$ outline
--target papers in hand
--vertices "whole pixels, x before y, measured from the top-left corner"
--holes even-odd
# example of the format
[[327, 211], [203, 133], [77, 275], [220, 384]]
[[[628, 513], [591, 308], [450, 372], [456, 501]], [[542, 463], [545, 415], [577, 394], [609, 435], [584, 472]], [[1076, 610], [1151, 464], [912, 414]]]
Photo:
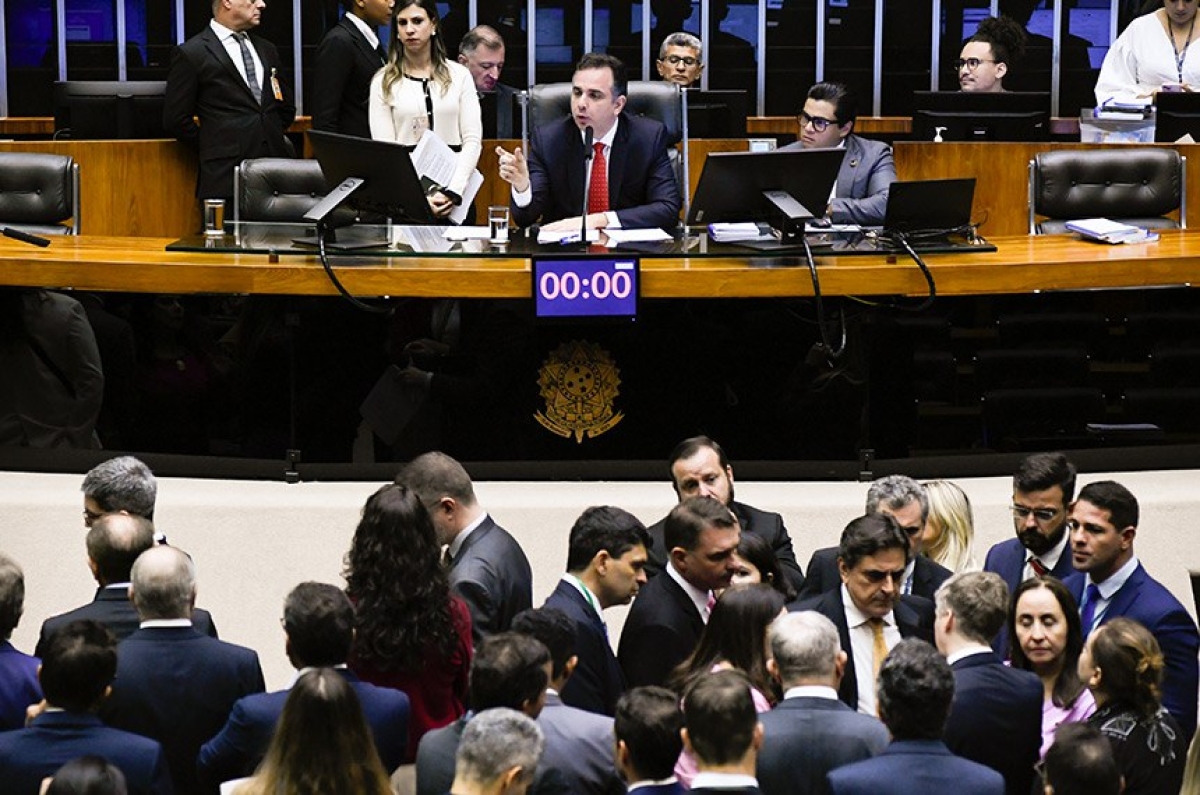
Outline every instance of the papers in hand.
[[1066, 222], [1065, 226], [1069, 230], [1075, 232], [1087, 239], [1113, 244], [1151, 242], [1158, 240], [1158, 235], [1143, 228], [1102, 218], [1093, 218]]
[[[453, 179], [457, 166], [458, 155], [432, 130], [426, 129], [410, 156], [418, 175], [439, 186], [448, 186]], [[452, 209], [449, 218], [457, 224], [461, 224], [465, 218], [472, 202], [483, 183], [483, 178], [478, 169], [474, 169], [462, 194], [462, 203]]]

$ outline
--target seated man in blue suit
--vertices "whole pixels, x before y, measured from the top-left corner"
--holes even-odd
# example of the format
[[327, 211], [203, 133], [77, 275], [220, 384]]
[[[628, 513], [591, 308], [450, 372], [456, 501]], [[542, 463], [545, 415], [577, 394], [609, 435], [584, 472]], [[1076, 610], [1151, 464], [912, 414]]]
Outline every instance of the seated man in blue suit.
[[662, 687], [646, 686], [629, 690], [618, 701], [614, 723], [617, 768], [628, 787], [628, 792], [640, 795], [682, 795], [684, 788], [675, 778], [674, 769], [683, 747], [681, 733], [683, 718], [677, 695]]
[[1138, 527], [1139, 509], [1137, 498], [1126, 488], [1115, 481], [1101, 481], [1085, 486], [1072, 506], [1069, 521], [1073, 562], [1079, 573], [1071, 576], [1064, 583], [1079, 603], [1085, 639], [1097, 627], [1114, 618], [1125, 617], [1138, 621], [1154, 635], [1165, 657], [1166, 667], [1162, 689], [1164, 706], [1179, 723], [1185, 734], [1185, 745], [1196, 730], [1198, 683], [1200, 679], [1197, 656], [1200, 651], [1200, 636], [1195, 623], [1182, 605], [1164, 586], [1150, 576], [1135, 555], [1133, 546]]
[[[620, 59], [604, 54], [588, 53], [579, 61], [572, 79], [571, 116], [541, 125], [532, 132], [528, 157], [518, 147], [512, 154], [497, 146], [500, 177], [512, 185], [512, 211], [515, 224], [526, 227], [538, 221], [548, 231], [579, 232], [585, 214], [587, 228], [673, 228], [677, 224], [681, 203], [680, 194], [668, 157], [667, 131], [658, 121], [622, 113], [626, 105], [627, 83], [625, 68]], [[582, 207], [586, 173], [588, 206]], [[590, 141], [594, 151], [585, 150], [586, 141]]]
[[877, 756], [833, 770], [826, 776], [831, 795], [875, 795], [884, 791], [890, 795], [929, 795], [933, 793], [954, 793], [958, 795], [1004, 795], [1005, 783], [1001, 775], [988, 767], [953, 755], [942, 740], [955, 691], [954, 676], [947, 661], [927, 642], [907, 638], [891, 650], [881, 667], [878, 680], [879, 714], [892, 736], [892, 742]]
[[749, 679], [741, 671], [731, 669], [716, 672], [700, 679], [685, 692], [683, 699], [684, 727], [682, 734], [685, 746], [696, 760], [698, 769], [689, 792], [699, 795], [716, 795], [720, 793], [738, 793], [742, 795], [761, 795], [756, 776], [757, 755], [763, 741], [763, 729], [754, 707]]
[[[285, 599], [283, 622], [286, 635], [286, 650], [289, 660], [299, 673], [314, 667], [334, 667], [354, 688], [373, 736], [382, 763], [389, 774], [401, 764], [406, 746], [410, 710], [408, 697], [402, 692], [361, 682], [345, 665], [354, 638], [354, 608], [344, 592], [334, 585], [306, 581], [295, 587]], [[285, 690], [248, 696], [235, 703], [222, 730], [199, 750], [198, 771], [202, 781], [214, 786], [224, 781], [251, 775], [265, 754], [289, 692]]]
[[94, 621], [76, 621], [60, 629], [46, 646], [39, 676], [46, 699], [42, 709], [26, 728], [0, 733], [0, 779], [7, 795], [38, 795], [43, 778], [53, 775], [66, 762], [84, 755], [101, 756], [123, 771], [130, 793], [137, 795], [170, 795], [172, 788], [162, 747], [154, 740], [105, 726], [94, 713], [109, 693], [117, 668], [116, 640], [104, 626]]
[[456, 755], [454, 779], [448, 795], [524, 795], [532, 781], [543, 750], [543, 735], [535, 722], [526, 715], [508, 708], [498, 708], [482, 712], [465, 727]]

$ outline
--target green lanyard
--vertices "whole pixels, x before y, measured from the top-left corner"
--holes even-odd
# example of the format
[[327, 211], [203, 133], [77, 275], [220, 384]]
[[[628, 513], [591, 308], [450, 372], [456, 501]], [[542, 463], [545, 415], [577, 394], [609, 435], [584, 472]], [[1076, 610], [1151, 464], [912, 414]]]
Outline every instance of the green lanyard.
[[602, 617], [600, 609], [596, 600], [589, 588], [585, 585], [581, 579], [571, 574], [565, 575], [581, 590], [586, 600], [598, 616]]

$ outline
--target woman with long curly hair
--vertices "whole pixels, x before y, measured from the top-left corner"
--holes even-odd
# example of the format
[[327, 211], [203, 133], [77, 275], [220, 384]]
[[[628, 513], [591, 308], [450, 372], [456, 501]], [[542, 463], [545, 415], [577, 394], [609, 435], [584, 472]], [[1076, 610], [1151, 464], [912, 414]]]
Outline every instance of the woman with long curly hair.
[[432, 521], [414, 492], [400, 484], [385, 485], [368, 499], [344, 564], [348, 595], [356, 605], [356, 636], [349, 667], [364, 681], [401, 690], [409, 696], [412, 712], [406, 760], [413, 761], [419, 740], [427, 731], [447, 725], [463, 714], [472, 651], [470, 614], [464, 602], [451, 594]]

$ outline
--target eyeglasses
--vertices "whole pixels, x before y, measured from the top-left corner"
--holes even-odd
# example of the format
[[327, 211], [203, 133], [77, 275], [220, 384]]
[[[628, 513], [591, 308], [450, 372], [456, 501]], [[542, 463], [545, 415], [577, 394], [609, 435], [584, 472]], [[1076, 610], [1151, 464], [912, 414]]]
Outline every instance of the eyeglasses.
[[905, 574], [905, 569], [894, 571], [866, 570], [861, 572], [864, 577], [870, 582], [874, 584], [879, 584], [889, 579], [895, 584], [899, 584], [903, 581]]
[[1031, 514], [1037, 522], [1045, 524], [1051, 522], [1059, 513], [1058, 509], [1046, 509], [1048, 508], [1035, 509], [1017, 505], [1012, 505], [1010, 509], [1014, 518], [1021, 521], [1025, 521]]
[[699, 62], [699, 59], [691, 56], [668, 55], [666, 57], [659, 59], [673, 65], [677, 65], [681, 63], [688, 67], [696, 66]]
[[965, 68], [968, 72], [973, 72], [983, 63], [996, 63], [995, 59], [982, 59], [972, 58], [963, 59], [961, 58], [953, 62], [953, 66], [956, 72], [961, 71]]
[[814, 130], [819, 133], [825, 132], [830, 125], [836, 125], [839, 123], [834, 119], [829, 119], [817, 116], [812, 116], [802, 110], [799, 115], [799, 120], [801, 128], [807, 125], [811, 125]]

